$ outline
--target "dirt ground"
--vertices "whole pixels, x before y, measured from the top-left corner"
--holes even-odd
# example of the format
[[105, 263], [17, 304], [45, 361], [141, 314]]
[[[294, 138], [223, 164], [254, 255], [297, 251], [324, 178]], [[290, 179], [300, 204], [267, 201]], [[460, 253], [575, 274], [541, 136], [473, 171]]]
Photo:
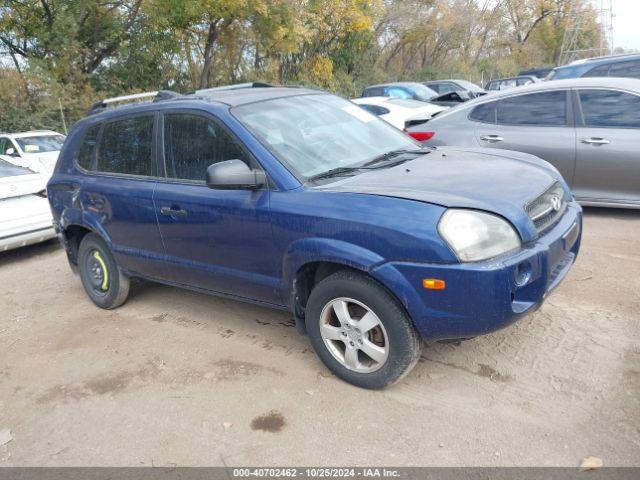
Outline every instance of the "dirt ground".
[[575, 466], [588, 454], [602, 458], [606, 466], [640, 466], [640, 212], [587, 209], [582, 253], [572, 272], [538, 312], [503, 331], [459, 344], [428, 344], [416, 369], [400, 383], [384, 391], [363, 391], [334, 378], [315, 356], [305, 337], [298, 336], [287, 314], [154, 284], [138, 284], [126, 305], [114, 311], [98, 310], [85, 295], [78, 278], [71, 273], [61, 248], [54, 242], [0, 254], [0, 429], [11, 429], [12, 440], [0, 447], [0, 466], [141, 465], [302, 465]]

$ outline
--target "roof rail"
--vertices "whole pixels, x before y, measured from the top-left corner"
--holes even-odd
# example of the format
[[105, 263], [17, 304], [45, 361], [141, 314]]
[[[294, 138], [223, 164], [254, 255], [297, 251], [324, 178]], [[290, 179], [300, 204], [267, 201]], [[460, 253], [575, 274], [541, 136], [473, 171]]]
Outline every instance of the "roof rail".
[[114, 106], [121, 103], [134, 103], [135, 101], [142, 100], [153, 99], [150, 101], [155, 102], [183, 97], [179, 93], [167, 90], [161, 90], [159, 91], [153, 91], [108, 98], [95, 103], [91, 107], [88, 112], [88, 115], [94, 114]]
[[245, 83], [242, 83], [215, 87], [197, 90], [194, 93], [197, 95], [213, 92], [232, 90], [250, 88], [265, 88], [274, 87], [274, 85], [268, 83], [262, 82], [249, 82]]

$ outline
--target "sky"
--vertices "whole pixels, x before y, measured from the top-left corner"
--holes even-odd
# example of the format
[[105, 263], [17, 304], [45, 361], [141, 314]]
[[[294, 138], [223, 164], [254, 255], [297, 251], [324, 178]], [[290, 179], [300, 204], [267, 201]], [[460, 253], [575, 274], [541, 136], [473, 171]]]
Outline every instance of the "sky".
[[627, 49], [635, 49], [640, 50], [640, 0], [612, 0], [612, 8], [614, 16], [613, 21], [613, 42], [615, 47], [621, 47]]

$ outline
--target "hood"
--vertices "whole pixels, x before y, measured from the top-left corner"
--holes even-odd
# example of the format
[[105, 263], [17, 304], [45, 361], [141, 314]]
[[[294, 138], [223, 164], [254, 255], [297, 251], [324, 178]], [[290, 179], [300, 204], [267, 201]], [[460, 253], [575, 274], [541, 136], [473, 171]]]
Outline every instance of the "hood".
[[498, 214], [509, 220], [516, 228], [524, 241], [532, 240], [538, 234], [524, 209], [524, 205], [541, 194], [556, 181], [562, 179], [553, 168], [535, 157], [501, 150], [498, 154], [478, 150], [448, 147], [440, 148], [395, 167], [369, 171], [315, 188], [326, 190], [386, 196], [431, 203], [447, 207], [476, 209]]

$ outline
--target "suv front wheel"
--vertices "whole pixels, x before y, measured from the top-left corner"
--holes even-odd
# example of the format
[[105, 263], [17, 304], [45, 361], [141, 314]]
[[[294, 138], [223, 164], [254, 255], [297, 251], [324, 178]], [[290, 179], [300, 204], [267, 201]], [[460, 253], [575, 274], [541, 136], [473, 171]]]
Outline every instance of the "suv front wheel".
[[112, 309], [121, 305], [126, 301], [129, 291], [129, 278], [122, 273], [109, 249], [103, 239], [95, 233], [89, 233], [81, 241], [78, 254], [78, 265], [82, 283], [87, 294], [96, 305], [105, 309]]
[[379, 390], [398, 381], [412, 369], [420, 357], [422, 346], [421, 338], [403, 309], [392, 295], [374, 280], [356, 272], [344, 270], [336, 273], [319, 282], [313, 289], [308, 300], [305, 314], [307, 331], [317, 355], [334, 374], [346, 381], [360, 387]]

